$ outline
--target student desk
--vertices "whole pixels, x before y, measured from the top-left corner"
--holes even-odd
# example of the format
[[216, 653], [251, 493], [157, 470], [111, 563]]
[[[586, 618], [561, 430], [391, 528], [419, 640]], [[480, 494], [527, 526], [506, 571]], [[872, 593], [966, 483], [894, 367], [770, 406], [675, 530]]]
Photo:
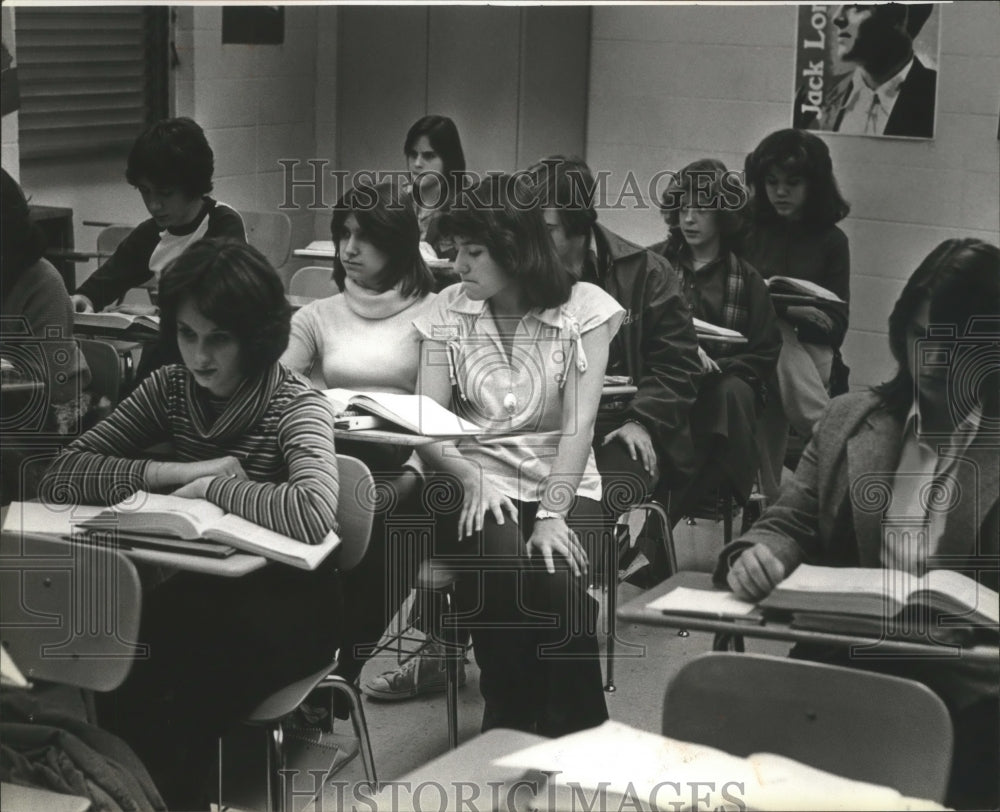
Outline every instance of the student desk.
[[[268, 561], [264, 557], [241, 552], [237, 552], [225, 558], [214, 558], [185, 553], [128, 547], [117, 548], [133, 561], [172, 571], [185, 571], [225, 577], [241, 577], [266, 565]], [[4, 536], [14, 535], [20, 537], [36, 535], [51, 539], [59, 539], [68, 546], [74, 543], [68, 537], [72, 532], [72, 526], [67, 518], [67, 532], [37, 533], [33, 531], [25, 532], [12, 528], [2, 530]], [[0, 525], [6, 520], [8, 509], [5, 505], [0, 512]], [[163, 580], [163, 572], [152, 575], [155, 580]]]
[[661, 584], [637, 597], [620, 607], [617, 613], [618, 620], [652, 626], [710, 632], [716, 633], [714, 649], [725, 650], [731, 637], [747, 637], [848, 647], [859, 657], [896, 656], [904, 655], [942, 658], [949, 655], [957, 659], [996, 664], [1000, 658], [1000, 647], [989, 645], [975, 645], [970, 647], [948, 646], [897, 639], [883, 639], [857, 634], [834, 633], [793, 628], [789, 622], [767, 618], [758, 610], [744, 618], [717, 618], [686, 614], [670, 614], [647, 608], [647, 604], [678, 587], [724, 591], [729, 591], [713, 585], [710, 573], [681, 572], [672, 576]]

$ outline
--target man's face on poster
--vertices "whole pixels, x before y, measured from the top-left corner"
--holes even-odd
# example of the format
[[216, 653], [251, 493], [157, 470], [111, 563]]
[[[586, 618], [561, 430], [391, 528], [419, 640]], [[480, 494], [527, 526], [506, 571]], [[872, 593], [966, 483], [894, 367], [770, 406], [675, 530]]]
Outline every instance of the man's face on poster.
[[872, 53], [873, 47], [877, 41], [877, 25], [873, 22], [874, 12], [871, 6], [852, 4], [843, 4], [838, 9], [833, 21], [837, 31], [837, 55], [842, 61], [857, 62], [864, 62], [868, 54]]

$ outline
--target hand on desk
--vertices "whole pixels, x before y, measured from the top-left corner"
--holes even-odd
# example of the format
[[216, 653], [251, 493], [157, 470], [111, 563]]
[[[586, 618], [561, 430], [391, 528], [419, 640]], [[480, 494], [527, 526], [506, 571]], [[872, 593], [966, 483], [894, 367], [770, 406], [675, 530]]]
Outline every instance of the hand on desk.
[[717, 373], [721, 372], [720, 368], [717, 363], [713, 360], [701, 346], [698, 346], [698, 354], [701, 364], [703, 372], [708, 373], [716, 372]]
[[566, 559], [574, 575], [578, 577], [586, 573], [588, 565], [587, 556], [574, 531], [570, 529], [563, 518], [547, 518], [535, 522], [532, 535], [527, 544], [529, 555], [542, 554], [548, 574], [554, 574], [553, 552], [560, 554]]
[[607, 434], [603, 439], [602, 446], [616, 440], [624, 444], [633, 460], [640, 458], [645, 469], [650, 476], [655, 479], [658, 475], [656, 454], [650, 434], [642, 424], [630, 420], [617, 429]]
[[95, 313], [93, 305], [89, 298], [81, 294], [73, 294], [71, 297], [71, 301], [73, 305], [74, 312], [79, 313]]
[[755, 544], [744, 551], [731, 566], [727, 578], [727, 583], [737, 597], [744, 600], [757, 601], [767, 596], [786, 576], [785, 566], [769, 548], [762, 544]]

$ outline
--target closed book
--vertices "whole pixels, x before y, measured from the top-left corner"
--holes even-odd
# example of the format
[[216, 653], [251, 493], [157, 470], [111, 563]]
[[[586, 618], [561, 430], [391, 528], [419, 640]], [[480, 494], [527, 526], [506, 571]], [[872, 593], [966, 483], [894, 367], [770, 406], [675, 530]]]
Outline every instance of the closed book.
[[308, 544], [260, 526], [234, 514], [230, 514], [208, 501], [139, 491], [127, 499], [80, 523], [81, 527], [118, 532], [133, 539], [137, 536], [165, 537], [186, 540], [206, 539], [302, 569], [314, 570], [340, 543], [340, 537], [333, 530], [317, 545]]
[[826, 288], [808, 280], [784, 276], [773, 276], [765, 280], [770, 293], [775, 297], [780, 297], [787, 302], [791, 298], [802, 299], [802, 304], [811, 301], [845, 304], [844, 300]]

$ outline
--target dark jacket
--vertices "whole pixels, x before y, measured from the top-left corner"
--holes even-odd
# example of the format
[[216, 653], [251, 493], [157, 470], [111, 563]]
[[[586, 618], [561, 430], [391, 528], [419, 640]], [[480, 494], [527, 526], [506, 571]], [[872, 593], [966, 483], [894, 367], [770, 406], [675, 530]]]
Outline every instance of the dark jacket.
[[697, 351], [697, 340], [690, 309], [683, 297], [679, 275], [664, 258], [628, 241], [598, 224], [593, 229], [599, 284], [626, 309], [624, 324], [611, 342], [607, 374], [631, 376], [639, 390], [624, 408], [624, 417], [639, 422], [649, 431], [656, 446], [661, 470], [661, 484], [673, 487], [683, 482], [693, 469], [694, 461], [688, 414], [696, 396], [701, 369]]
[[[932, 138], [934, 129], [937, 72], [923, 65], [915, 56], [913, 64], [899, 93], [883, 132], [885, 136]], [[798, 128], [838, 132], [844, 113], [844, 106], [852, 94], [854, 71], [834, 78], [832, 88], [823, 101], [820, 114], [800, 114], [807, 88], [801, 88], [795, 100], [796, 119], [794, 126]]]

